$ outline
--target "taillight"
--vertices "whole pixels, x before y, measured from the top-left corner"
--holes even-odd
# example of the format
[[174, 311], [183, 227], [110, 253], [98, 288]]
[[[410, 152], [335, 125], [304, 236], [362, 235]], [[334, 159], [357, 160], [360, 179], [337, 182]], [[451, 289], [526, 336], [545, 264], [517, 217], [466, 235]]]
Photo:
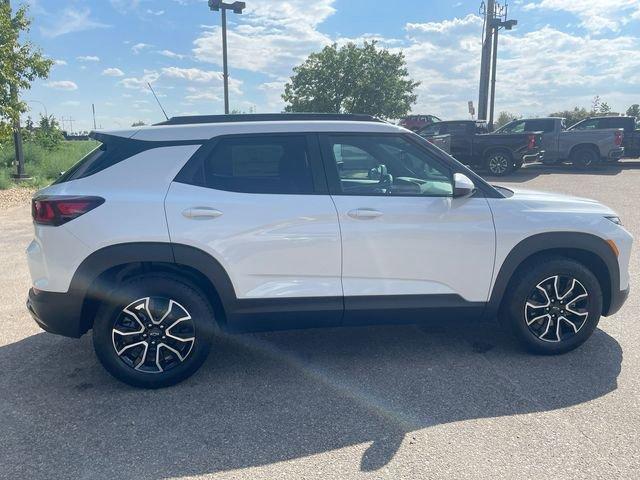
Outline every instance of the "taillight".
[[622, 146], [624, 137], [624, 132], [622, 131], [616, 131], [615, 134], [615, 145], [619, 147], [620, 146]]
[[45, 196], [32, 199], [32, 215], [34, 222], [41, 225], [58, 226], [66, 223], [96, 208], [106, 201], [102, 198], [98, 197], [62, 196]]
[[528, 137], [528, 149], [531, 150], [535, 148], [537, 142], [536, 135], [530, 134]]

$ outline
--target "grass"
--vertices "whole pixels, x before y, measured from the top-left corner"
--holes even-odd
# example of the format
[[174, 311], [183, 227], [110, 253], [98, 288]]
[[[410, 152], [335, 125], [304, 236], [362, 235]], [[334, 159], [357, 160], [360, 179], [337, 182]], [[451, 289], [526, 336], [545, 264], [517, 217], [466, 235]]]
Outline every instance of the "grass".
[[[56, 149], [51, 151], [31, 142], [24, 143], [25, 168], [27, 174], [34, 179], [20, 184], [33, 187], [43, 187], [53, 182], [56, 178], [97, 146], [99, 142], [91, 141], [65, 141]], [[16, 185], [9, 176], [15, 171], [13, 144], [6, 144], [0, 150], [0, 189], [6, 189]]]

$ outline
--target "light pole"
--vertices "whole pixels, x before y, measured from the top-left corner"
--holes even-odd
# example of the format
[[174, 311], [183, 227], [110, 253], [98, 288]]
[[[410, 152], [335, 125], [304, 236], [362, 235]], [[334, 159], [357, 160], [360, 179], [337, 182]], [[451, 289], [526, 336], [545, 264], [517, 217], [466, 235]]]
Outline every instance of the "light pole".
[[225, 3], [221, 0], [209, 0], [209, 6], [212, 11], [221, 11], [222, 27], [223, 64], [224, 99], [225, 114], [229, 114], [229, 92], [228, 87], [229, 80], [227, 56], [227, 30], [226, 11], [231, 10], [237, 14], [242, 14], [242, 13], [246, 6], [246, 2], [236, 1], [230, 4]]
[[48, 111], [46, 105], [42, 102], [38, 100], [30, 100], [26, 102], [29, 103], [36, 103], [42, 106], [46, 117], [48, 118]]

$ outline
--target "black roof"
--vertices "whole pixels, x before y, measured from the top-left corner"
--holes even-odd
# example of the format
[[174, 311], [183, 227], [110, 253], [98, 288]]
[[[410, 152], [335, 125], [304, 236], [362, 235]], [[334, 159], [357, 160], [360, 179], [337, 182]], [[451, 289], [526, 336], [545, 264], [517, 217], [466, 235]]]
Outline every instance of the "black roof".
[[337, 114], [315, 113], [281, 113], [279, 114], [244, 114], [222, 115], [186, 116], [173, 117], [166, 121], [156, 124], [157, 125], [186, 125], [195, 124], [218, 123], [255, 122], [280, 121], [316, 121], [320, 120], [329, 121], [352, 121], [375, 122], [384, 122], [373, 116], [361, 114]]

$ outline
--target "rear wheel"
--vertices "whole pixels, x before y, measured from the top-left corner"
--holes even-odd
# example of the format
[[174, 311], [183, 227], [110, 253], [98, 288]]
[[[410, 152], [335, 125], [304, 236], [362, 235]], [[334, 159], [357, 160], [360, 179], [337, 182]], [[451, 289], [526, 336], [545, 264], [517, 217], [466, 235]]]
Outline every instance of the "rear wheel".
[[490, 152], [485, 159], [485, 167], [492, 176], [503, 176], [511, 172], [514, 167], [514, 163], [511, 154], [506, 151], [498, 150], [500, 151]]
[[561, 354], [575, 349], [589, 338], [597, 326], [602, 313], [602, 305], [603, 299], [600, 284], [591, 271], [581, 264], [573, 260], [560, 257], [548, 257], [537, 262], [521, 272], [512, 280], [502, 313], [503, 319], [523, 346], [534, 353], [545, 354]]
[[570, 160], [574, 167], [580, 169], [584, 169], [592, 166], [598, 163], [599, 157], [595, 150], [591, 148], [586, 147], [578, 148], [571, 153]]
[[198, 289], [186, 282], [160, 274], [151, 274], [137, 277], [123, 283], [107, 295], [108, 300], [103, 303], [98, 312], [93, 329], [94, 348], [99, 359], [108, 372], [118, 379], [133, 386], [145, 388], [162, 388], [181, 382], [193, 374], [202, 364], [208, 355], [214, 330], [213, 315], [209, 304]]

